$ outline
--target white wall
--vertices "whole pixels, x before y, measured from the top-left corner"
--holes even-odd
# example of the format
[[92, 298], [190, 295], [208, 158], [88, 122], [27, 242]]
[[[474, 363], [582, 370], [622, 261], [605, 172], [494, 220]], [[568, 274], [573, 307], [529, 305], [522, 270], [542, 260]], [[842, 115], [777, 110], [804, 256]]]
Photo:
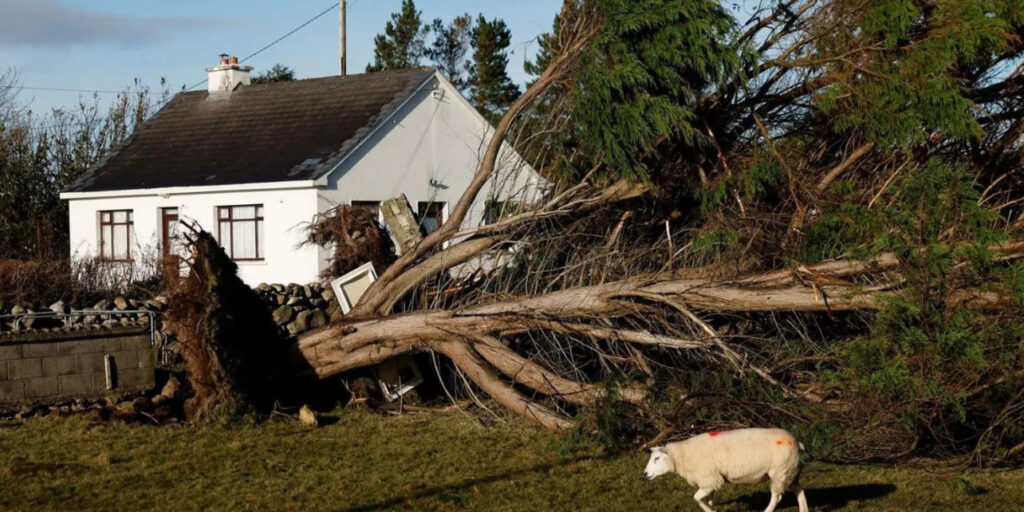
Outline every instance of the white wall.
[[[353, 201], [382, 201], [404, 193], [415, 212], [418, 202], [447, 202], [450, 209], [470, 183], [485, 150], [491, 128], [453, 89], [435, 79], [412, 97], [400, 110], [348, 157], [328, 177], [328, 184], [319, 191], [321, 200], [324, 205], [347, 204]], [[477, 226], [483, 221], [483, 205], [489, 196], [506, 197], [522, 194], [531, 187], [531, 177], [536, 174], [522, 163], [507, 147], [499, 159], [498, 179], [485, 186], [467, 217], [464, 226]], [[435, 87], [445, 92], [441, 98], [435, 97]], [[443, 187], [430, 186], [431, 179], [440, 183]]]
[[[215, 215], [217, 206], [262, 204], [264, 209], [264, 262], [237, 262], [240, 275], [244, 281], [253, 286], [262, 282], [275, 283], [305, 283], [317, 280], [320, 265], [317, 248], [312, 246], [299, 246], [304, 236], [304, 223], [308, 223], [316, 213], [317, 203], [316, 190], [312, 188], [173, 194], [165, 198], [155, 191], [151, 194], [131, 196], [69, 199], [70, 249], [72, 257], [85, 257], [98, 255], [99, 231], [98, 211], [133, 209], [134, 225], [132, 255], [158, 250], [160, 241], [161, 208], [178, 207], [180, 220], [195, 220], [205, 229], [216, 235]], [[141, 191], [131, 191], [126, 193], [137, 194]]]
[[[415, 214], [419, 202], [446, 202], [446, 216], [469, 184], [479, 165], [493, 129], [448, 82], [436, 77], [408, 101], [381, 127], [370, 136], [327, 177], [327, 185], [320, 189], [319, 198], [321, 211], [338, 204], [349, 204], [353, 201], [383, 201], [404, 193]], [[538, 189], [545, 182], [506, 145], [499, 158], [497, 174], [481, 191], [463, 223], [463, 228], [483, 224], [485, 203], [490, 198], [505, 200], [512, 198], [529, 202], [537, 199]], [[441, 187], [431, 186], [431, 179], [440, 182]]]

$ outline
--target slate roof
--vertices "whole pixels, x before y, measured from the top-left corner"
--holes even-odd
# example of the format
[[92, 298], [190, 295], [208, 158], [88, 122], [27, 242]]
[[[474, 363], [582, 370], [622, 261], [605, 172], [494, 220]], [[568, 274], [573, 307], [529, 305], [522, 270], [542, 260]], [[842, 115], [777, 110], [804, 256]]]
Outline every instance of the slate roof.
[[68, 188], [65, 192], [79, 192], [291, 181], [316, 179], [329, 171], [365, 137], [434, 74], [433, 67], [242, 86], [233, 92], [211, 95], [204, 91], [180, 93], [133, 134], [127, 141]]

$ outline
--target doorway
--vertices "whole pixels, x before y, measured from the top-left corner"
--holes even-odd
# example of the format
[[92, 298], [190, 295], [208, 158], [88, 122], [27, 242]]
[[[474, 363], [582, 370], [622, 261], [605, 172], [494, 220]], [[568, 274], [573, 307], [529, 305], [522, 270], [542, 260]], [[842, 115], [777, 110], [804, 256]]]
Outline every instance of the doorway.
[[165, 259], [175, 254], [174, 243], [177, 233], [178, 211], [178, 207], [170, 207], [166, 208], [161, 208], [161, 246], [162, 254]]

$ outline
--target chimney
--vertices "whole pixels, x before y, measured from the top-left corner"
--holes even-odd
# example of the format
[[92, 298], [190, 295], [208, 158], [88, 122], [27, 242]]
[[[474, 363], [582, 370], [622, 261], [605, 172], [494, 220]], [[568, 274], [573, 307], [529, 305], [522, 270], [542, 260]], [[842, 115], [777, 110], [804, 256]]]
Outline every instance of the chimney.
[[239, 65], [237, 57], [224, 54], [220, 54], [220, 64], [216, 66], [205, 68], [208, 75], [208, 93], [231, 92], [241, 85], [250, 85], [250, 73], [253, 68], [251, 66]]

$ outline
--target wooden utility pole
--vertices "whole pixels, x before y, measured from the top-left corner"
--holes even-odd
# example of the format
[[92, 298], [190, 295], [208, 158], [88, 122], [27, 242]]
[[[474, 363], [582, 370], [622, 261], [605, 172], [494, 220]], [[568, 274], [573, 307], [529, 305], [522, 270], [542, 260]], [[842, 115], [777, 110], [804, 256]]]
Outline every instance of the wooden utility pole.
[[341, 76], [347, 75], [346, 66], [346, 0], [339, 0], [340, 4], [339, 22], [340, 28], [340, 33], [339, 50], [340, 58], [339, 67]]

